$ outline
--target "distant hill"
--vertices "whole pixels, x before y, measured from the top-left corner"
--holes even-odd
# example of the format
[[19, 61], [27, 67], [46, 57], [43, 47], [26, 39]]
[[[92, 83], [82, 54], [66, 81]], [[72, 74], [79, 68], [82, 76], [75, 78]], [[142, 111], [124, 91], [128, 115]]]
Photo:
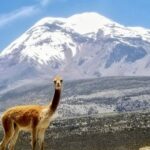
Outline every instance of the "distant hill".
[[[62, 92], [62, 96], [58, 110], [58, 118], [78, 117], [80, 116], [95, 115], [103, 113], [120, 112], [141, 111], [150, 109], [150, 77], [103, 77], [103, 78], [79, 80], [68, 81], [64, 80], [63, 90]], [[48, 79], [42, 80], [37, 78], [37, 79], [29, 81], [29, 80], [20, 81], [16, 84], [12, 84], [4, 89], [0, 91], [0, 112], [4, 111], [6, 108], [21, 104], [39, 104], [44, 105], [48, 104], [53, 96], [54, 90], [52, 80]]]

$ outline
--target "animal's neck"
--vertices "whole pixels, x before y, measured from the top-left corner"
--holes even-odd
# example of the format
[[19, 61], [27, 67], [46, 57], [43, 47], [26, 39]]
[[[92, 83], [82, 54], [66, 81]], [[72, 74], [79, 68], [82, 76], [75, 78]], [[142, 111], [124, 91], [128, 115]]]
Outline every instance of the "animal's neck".
[[59, 103], [60, 99], [61, 91], [61, 89], [55, 89], [55, 91], [52, 102], [50, 106], [50, 110], [51, 112], [55, 112]]

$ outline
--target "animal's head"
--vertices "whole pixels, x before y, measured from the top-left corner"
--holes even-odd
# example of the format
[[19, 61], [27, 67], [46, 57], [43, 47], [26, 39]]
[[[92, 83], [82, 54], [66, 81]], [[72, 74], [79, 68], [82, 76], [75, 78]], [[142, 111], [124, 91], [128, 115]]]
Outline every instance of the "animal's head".
[[54, 81], [55, 90], [56, 89], [61, 89], [62, 87], [63, 80], [62, 79], [60, 76], [56, 76], [53, 81]]

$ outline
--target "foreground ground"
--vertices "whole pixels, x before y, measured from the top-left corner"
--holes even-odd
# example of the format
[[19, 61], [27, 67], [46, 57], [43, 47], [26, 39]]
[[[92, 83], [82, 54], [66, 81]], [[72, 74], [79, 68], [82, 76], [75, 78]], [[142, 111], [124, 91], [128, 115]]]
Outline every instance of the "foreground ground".
[[[140, 147], [150, 146], [150, 112], [137, 112], [133, 113], [111, 114], [106, 114], [97, 116], [93, 116], [78, 118], [73, 118], [53, 121], [50, 127], [46, 133], [46, 139], [45, 137], [46, 142], [45, 146], [46, 150], [103, 150], [139, 150]], [[22, 133], [17, 143], [16, 150], [31, 150], [30, 142], [28, 134]], [[2, 137], [2, 131], [0, 131], [0, 140]]]

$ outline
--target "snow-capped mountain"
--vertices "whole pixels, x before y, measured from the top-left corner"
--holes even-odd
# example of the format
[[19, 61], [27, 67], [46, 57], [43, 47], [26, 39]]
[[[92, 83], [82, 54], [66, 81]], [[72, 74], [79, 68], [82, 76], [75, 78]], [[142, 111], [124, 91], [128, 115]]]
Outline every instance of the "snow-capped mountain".
[[77, 14], [67, 18], [54, 18], [50, 17], [42, 19], [34, 25], [21, 36], [12, 43], [0, 53], [0, 72], [1, 74], [0, 81], [4, 83], [8, 81], [10, 82], [22, 79], [41, 77], [47, 77], [49, 78], [58, 73], [68, 79], [87, 78], [105, 76], [143, 75], [150, 75], [150, 30], [140, 27], [126, 27], [115, 22], [99, 14], [91, 12], [93, 13], [87, 13]]

